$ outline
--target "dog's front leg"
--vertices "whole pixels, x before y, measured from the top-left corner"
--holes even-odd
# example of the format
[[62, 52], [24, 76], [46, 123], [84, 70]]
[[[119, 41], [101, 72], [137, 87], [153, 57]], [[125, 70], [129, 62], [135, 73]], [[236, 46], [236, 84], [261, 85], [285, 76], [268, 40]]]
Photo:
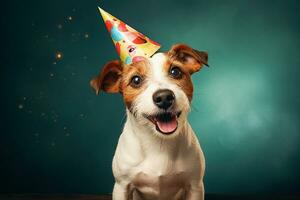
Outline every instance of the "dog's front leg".
[[201, 183], [194, 184], [196, 183], [191, 183], [191, 184], [187, 192], [186, 200], [204, 200], [204, 188], [203, 181], [199, 182]]
[[113, 195], [112, 193], [113, 200], [131, 200], [133, 199], [132, 194], [133, 191], [130, 185], [131, 184], [122, 184], [117, 182], [114, 184]]

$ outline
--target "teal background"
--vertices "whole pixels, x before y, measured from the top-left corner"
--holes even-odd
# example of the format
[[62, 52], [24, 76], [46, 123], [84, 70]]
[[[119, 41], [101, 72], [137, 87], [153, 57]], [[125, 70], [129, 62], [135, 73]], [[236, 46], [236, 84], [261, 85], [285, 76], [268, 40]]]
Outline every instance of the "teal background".
[[[172, 44], [180, 42], [186, 43], [197, 49], [208, 51], [210, 68], [206, 68], [193, 76], [195, 91], [192, 109], [189, 119], [200, 141], [206, 156], [207, 169], [205, 179], [206, 193], [297, 193], [300, 185], [300, 129], [299, 60], [300, 30], [299, 1], [262, 1], [254, 0], [232, 1], [228, 0], [220, 1], [173, 1], [169, 0], [159, 1], [119, 1], [115, 0], [105, 1], [61, 1], [57, 0], [47, 1], [30, 0], [2, 2], [1, 31], [2, 35], [1, 94], [2, 109], [0, 139], [0, 193], [93, 193], [106, 194], [112, 192], [113, 180], [111, 169], [111, 163], [115, 147], [125, 119], [124, 114], [125, 109], [120, 95], [101, 94], [97, 97], [89, 87], [89, 81], [107, 61], [116, 59], [117, 55], [100, 15], [97, 10], [98, 5], [162, 45], [161, 51], [167, 51]], [[62, 60], [56, 60], [55, 52], [63, 52]]]

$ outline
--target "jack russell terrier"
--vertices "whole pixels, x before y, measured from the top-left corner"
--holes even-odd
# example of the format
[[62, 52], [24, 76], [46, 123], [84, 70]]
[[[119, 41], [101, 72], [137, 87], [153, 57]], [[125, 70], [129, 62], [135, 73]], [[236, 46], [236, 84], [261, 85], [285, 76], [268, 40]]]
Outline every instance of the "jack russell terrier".
[[113, 160], [112, 166], [115, 183], [113, 191], [113, 200], [204, 200], [204, 192], [203, 179], [205, 167], [205, 159], [198, 140], [187, 119], [193, 94], [193, 86], [190, 75], [200, 70], [203, 65], [207, 65], [208, 53], [193, 49], [185, 44], [176, 44], [167, 53], [157, 53], [152, 56], [141, 61], [126, 65], [117, 60], [109, 62], [104, 66], [100, 74], [90, 82], [97, 94], [101, 91], [112, 93], [121, 93], [125, 102], [127, 117], [122, 134], [120, 136]]

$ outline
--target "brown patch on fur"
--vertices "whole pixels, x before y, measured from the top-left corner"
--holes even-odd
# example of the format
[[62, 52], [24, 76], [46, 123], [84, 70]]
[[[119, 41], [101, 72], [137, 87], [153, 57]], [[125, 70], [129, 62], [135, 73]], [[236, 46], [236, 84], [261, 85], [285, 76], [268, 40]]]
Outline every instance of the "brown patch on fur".
[[114, 61], [108, 62], [103, 68], [97, 77], [91, 80], [90, 83], [91, 87], [95, 90], [97, 95], [98, 95], [101, 90], [102, 90], [109, 93], [115, 93], [119, 92], [119, 84], [122, 72], [122, 68], [123, 68], [121, 61], [115, 60]]
[[[148, 62], [145, 60], [138, 62], [126, 66], [123, 71], [122, 78], [120, 86], [123, 96], [123, 99], [125, 103], [129, 110], [131, 110], [132, 103], [135, 99], [145, 88], [145, 80], [147, 76], [148, 72]], [[131, 80], [133, 76], [134, 76], [137, 75], [141, 77], [142, 79], [142, 84], [139, 88], [135, 88], [130, 85]]]
[[193, 94], [193, 86], [191, 78], [191, 74], [195, 73], [201, 69], [203, 65], [207, 65], [208, 67], [208, 54], [205, 52], [196, 50], [184, 44], [176, 44], [167, 52], [166, 56], [168, 57], [168, 61], [166, 62], [164, 66], [164, 70], [169, 74], [170, 69], [175, 66], [179, 68], [182, 72], [183, 77], [179, 79], [175, 79], [170, 76], [169, 75], [170, 80], [179, 86], [185, 93], [190, 101], [192, 100]]
[[198, 71], [202, 68], [203, 65], [207, 65], [208, 67], [208, 56], [207, 52], [199, 51], [192, 48], [184, 44], [176, 44], [175, 46], [174, 44], [167, 54], [171, 60], [175, 60], [185, 65], [185, 68], [189, 69], [189, 73], [191, 74]]
[[[102, 90], [109, 93], [115, 93], [119, 92], [122, 93], [124, 102], [130, 111], [132, 103], [135, 99], [145, 88], [145, 80], [147, 76], [148, 70], [148, 61], [146, 60], [134, 63], [130, 65], [123, 65], [120, 61], [116, 60], [110, 62], [105, 65], [97, 77], [91, 80], [90, 83], [91, 87], [95, 90], [97, 95]], [[138, 88], [132, 87], [130, 84], [132, 77], [136, 75], [141, 77], [143, 81], [141, 86]]]
[[[163, 68], [169, 78], [169, 80], [177, 85], [184, 91], [190, 102], [192, 101], [193, 93], [193, 86], [191, 78], [191, 75], [188, 68], [180, 62], [179, 62], [175, 60], [173, 61], [169, 59], [164, 65]], [[182, 78], [178, 79], [176, 79], [172, 78], [169, 74], [169, 72], [174, 66], [178, 67], [182, 72]]]

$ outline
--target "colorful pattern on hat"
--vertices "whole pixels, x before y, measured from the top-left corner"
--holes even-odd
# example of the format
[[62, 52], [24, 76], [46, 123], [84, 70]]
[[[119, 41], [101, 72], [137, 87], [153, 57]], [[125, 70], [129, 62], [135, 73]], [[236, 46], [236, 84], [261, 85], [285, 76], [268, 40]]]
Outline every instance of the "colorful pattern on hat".
[[121, 61], [126, 64], [131, 64], [132, 62], [136, 62], [141, 60], [144, 58], [150, 57], [160, 48], [160, 44], [159, 44], [140, 33], [123, 22], [105, 11], [99, 7], [98, 7], [101, 14], [103, 18], [105, 24], [108, 30], [115, 45], [117, 52], [120, 57]]

